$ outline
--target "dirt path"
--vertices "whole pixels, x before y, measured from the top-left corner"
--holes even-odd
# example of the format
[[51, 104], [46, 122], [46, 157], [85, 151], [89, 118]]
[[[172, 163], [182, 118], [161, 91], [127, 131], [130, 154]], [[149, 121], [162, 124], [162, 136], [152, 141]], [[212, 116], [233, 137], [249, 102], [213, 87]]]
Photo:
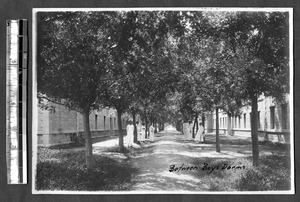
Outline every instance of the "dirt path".
[[[161, 191], [166, 190], [170, 191], [177, 190], [201, 190], [203, 191], [208, 189], [201, 180], [194, 177], [193, 175], [195, 171], [181, 172], [169, 172], [171, 165], [179, 166], [183, 165], [192, 165], [194, 151], [192, 151], [191, 143], [186, 142], [181, 134], [177, 133], [172, 133], [161, 133], [157, 135], [155, 143], [149, 143], [137, 152], [134, 152], [130, 160], [132, 161], [134, 166], [138, 168], [140, 172], [134, 178], [133, 182], [134, 184], [132, 190], [138, 190]], [[199, 145], [197, 148], [202, 150]]]
[[[156, 138], [154, 143], [147, 142], [146, 144], [141, 145], [141, 148], [130, 148], [130, 153], [124, 155], [119, 153], [111, 152], [104, 152], [107, 156], [115, 158], [121, 161], [126, 161], [139, 171], [132, 176], [132, 191], [187, 191], [208, 191], [210, 185], [200, 176], [205, 176], [208, 171], [202, 171], [203, 162], [210, 162], [211, 159], [222, 159], [220, 160], [232, 159], [251, 156], [251, 143], [249, 139], [250, 138], [221, 136], [221, 153], [215, 152], [215, 135], [206, 135], [206, 143], [196, 143], [192, 140], [190, 141], [184, 140], [184, 136], [180, 133], [175, 131], [167, 131], [156, 134]], [[94, 145], [94, 152], [97, 152], [102, 145], [110, 145], [117, 144], [117, 139], [115, 140], [111, 140], [107, 144], [104, 142]], [[173, 164], [174, 168], [183, 166], [184, 167], [197, 167], [197, 170], [184, 170], [169, 172], [170, 169]], [[260, 154], [270, 154], [270, 151], [261, 147], [260, 150]]]

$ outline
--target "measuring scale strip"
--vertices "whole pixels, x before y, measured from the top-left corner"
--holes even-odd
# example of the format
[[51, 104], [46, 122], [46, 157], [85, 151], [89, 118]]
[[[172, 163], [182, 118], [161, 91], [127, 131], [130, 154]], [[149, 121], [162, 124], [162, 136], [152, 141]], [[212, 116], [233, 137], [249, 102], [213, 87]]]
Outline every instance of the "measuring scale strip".
[[7, 80], [6, 84], [7, 100], [6, 104], [7, 124], [7, 142], [6, 146], [7, 152], [7, 179], [8, 184], [23, 184], [27, 183], [27, 144], [26, 135], [27, 133], [26, 128], [27, 104], [26, 100], [27, 88], [27, 64], [28, 60], [27, 55], [28, 45], [27, 24], [27, 20], [7, 20], [7, 55], [6, 59], [7, 67]]

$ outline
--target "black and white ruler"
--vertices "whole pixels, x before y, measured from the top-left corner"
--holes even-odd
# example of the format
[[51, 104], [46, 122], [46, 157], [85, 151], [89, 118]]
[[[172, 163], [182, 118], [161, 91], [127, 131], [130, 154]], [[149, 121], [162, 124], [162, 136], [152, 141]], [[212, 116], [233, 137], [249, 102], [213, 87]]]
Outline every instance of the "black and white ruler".
[[7, 176], [7, 180], [8, 184], [27, 184], [27, 108], [27, 77], [28, 55], [28, 20], [7, 20], [6, 51], [6, 144]]

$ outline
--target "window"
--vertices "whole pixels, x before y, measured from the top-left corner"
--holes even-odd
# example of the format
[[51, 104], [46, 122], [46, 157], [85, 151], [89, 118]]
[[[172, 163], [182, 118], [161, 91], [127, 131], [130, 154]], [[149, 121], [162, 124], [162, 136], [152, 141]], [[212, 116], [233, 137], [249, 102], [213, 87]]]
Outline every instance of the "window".
[[244, 128], [246, 128], [246, 114], [244, 114]]
[[116, 129], [117, 128], [116, 123], [116, 118], [114, 118], [114, 129]]
[[283, 104], [281, 105], [282, 111], [282, 129], [287, 129], [287, 123], [288, 119], [287, 110], [287, 104]]
[[106, 116], [104, 116], [104, 130], [106, 127]]
[[97, 124], [98, 116], [99, 115], [95, 114], [95, 130], [97, 130]]
[[241, 127], [241, 116], [239, 114], [238, 119], [238, 123], [240, 129]]
[[270, 125], [271, 129], [274, 129], [275, 127], [275, 106], [271, 106], [273, 107], [270, 107]]

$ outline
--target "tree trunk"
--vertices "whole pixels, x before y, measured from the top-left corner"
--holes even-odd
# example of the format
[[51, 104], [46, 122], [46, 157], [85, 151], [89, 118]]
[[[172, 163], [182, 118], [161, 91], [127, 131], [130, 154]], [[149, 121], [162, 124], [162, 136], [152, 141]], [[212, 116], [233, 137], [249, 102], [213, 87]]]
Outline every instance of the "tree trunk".
[[197, 126], [198, 128], [198, 123], [197, 125], [198, 120], [197, 122], [198, 117], [199, 116], [195, 115], [195, 120], [193, 126], [192, 133], [192, 137], [195, 138], [195, 127]]
[[121, 118], [122, 114], [121, 110], [118, 110], [117, 108], [118, 127], [119, 133], [119, 146], [122, 152], [123, 149], [124, 151], [124, 142], [122, 126], [122, 122]]
[[93, 152], [92, 145], [92, 141], [90, 128], [89, 117], [89, 110], [84, 110], [82, 114], [83, 116], [83, 122], [85, 138], [86, 162], [87, 167], [88, 169], [92, 169], [94, 166]]
[[176, 121], [176, 129], [177, 131], [181, 131], [181, 126], [180, 128], [181, 124], [180, 121]]
[[257, 109], [258, 111], [258, 106], [257, 99], [258, 99], [256, 95], [252, 95], [254, 96], [251, 96], [251, 108], [252, 106], [251, 115], [251, 129], [252, 147], [252, 152], [253, 166], [258, 166], [259, 164], [259, 154], [258, 137], [258, 123], [257, 118], [258, 120], [258, 114]]
[[192, 129], [192, 137], [195, 138], [195, 134], [194, 129], [195, 131], [195, 125], [196, 121], [194, 121]]
[[197, 114], [195, 119], [196, 121], [196, 132], [197, 134], [199, 127], [198, 116]]
[[216, 152], [220, 152], [220, 147], [219, 132], [219, 115], [218, 113], [219, 109], [220, 108], [216, 107]]
[[135, 112], [133, 109], [132, 114], [133, 118], [134, 132], [134, 143], [138, 143], [137, 138], [137, 130], [136, 121]]
[[231, 115], [228, 111], [227, 113], [227, 129], [228, 135], [232, 135], [232, 126], [231, 119]]
[[147, 127], [148, 125], [147, 116], [145, 116], [145, 138], [149, 138], [147, 136]]
[[202, 124], [205, 130], [205, 116], [203, 114], [201, 118], [202, 120]]
[[157, 121], [155, 119], [154, 126], [155, 128], [154, 133], [155, 133], [159, 132], [157, 130]]

